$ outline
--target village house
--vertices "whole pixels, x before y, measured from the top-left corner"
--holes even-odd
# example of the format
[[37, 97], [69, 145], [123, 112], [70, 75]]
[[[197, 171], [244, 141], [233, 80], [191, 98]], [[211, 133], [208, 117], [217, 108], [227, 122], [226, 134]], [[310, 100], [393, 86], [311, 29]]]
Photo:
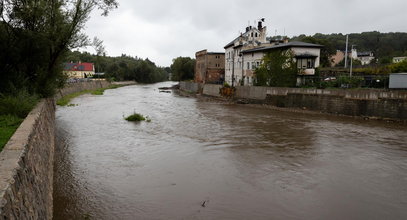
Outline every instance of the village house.
[[195, 72], [194, 81], [198, 83], [211, 83], [216, 84], [223, 83], [224, 79], [225, 69], [225, 53], [211, 52], [207, 52], [207, 50], [197, 51], [195, 55], [196, 57]]
[[[369, 51], [365, 52], [358, 52], [357, 49], [353, 49], [348, 53], [348, 57], [350, 57], [355, 60], [359, 60], [361, 63], [361, 65], [367, 65], [376, 59], [375, 58], [373, 52]], [[331, 57], [332, 59], [331, 66], [334, 66], [338, 64], [345, 59], [345, 52], [340, 50], [337, 50], [336, 54]]]
[[315, 74], [315, 68], [319, 67], [320, 59], [320, 49], [322, 45], [294, 41], [289, 43], [286, 39], [282, 40], [268, 40], [266, 34], [266, 27], [263, 27], [264, 18], [257, 22], [258, 24], [257, 28], [250, 26], [246, 27], [246, 32], [242, 34], [224, 47], [225, 49], [225, 82], [233, 86], [240, 85], [246, 85], [250, 86], [254, 84], [255, 76], [255, 69], [262, 63], [262, 59], [266, 53], [278, 49], [291, 50], [294, 56], [298, 69], [298, 83], [301, 83], [302, 79], [306, 76]]
[[298, 71], [297, 84], [301, 84], [306, 76], [311, 76], [315, 75], [315, 68], [319, 66], [320, 62], [320, 49], [322, 45], [308, 43], [295, 41], [291, 42], [286, 41], [283, 43], [276, 43], [269, 46], [259, 47], [242, 51], [242, 62], [244, 63], [243, 67], [242, 74], [243, 85], [253, 85], [255, 77], [255, 69], [261, 65], [262, 59], [265, 54], [274, 50], [290, 50], [294, 56], [294, 60], [296, 63]]
[[76, 63], [70, 62], [72, 63], [65, 63], [63, 73], [69, 77], [70, 78], [85, 78], [92, 77], [95, 73], [94, 63], [84, 63], [80, 62]]
[[369, 51], [365, 52], [357, 52], [357, 55], [356, 59], [360, 61], [362, 65], [367, 65], [371, 63], [375, 58], [373, 52]]
[[406, 60], [407, 60], [407, 57], [393, 57], [393, 63], [397, 63], [402, 62]]

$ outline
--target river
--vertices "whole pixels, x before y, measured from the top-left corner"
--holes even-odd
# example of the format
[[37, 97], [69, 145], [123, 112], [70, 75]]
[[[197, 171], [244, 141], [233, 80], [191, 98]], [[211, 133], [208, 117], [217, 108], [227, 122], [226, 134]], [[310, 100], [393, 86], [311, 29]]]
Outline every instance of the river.
[[[167, 82], [158, 84], [129, 86], [105, 91], [104, 96], [84, 95], [73, 100], [74, 106], [57, 108], [56, 116], [57, 126], [57, 147], [55, 156], [54, 207], [54, 219], [406, 219], [407, 213], [407, 128], [401, 125], [379, 121], [367, 121], [345, 117], [279, 111], [257, 106], [237, 105], [180, 96], [176, 94], [159, 92], [158, 87], [172, 85]], [[150, 116], [151, 122], [128, 122], [122, 118], [134, 112]]]

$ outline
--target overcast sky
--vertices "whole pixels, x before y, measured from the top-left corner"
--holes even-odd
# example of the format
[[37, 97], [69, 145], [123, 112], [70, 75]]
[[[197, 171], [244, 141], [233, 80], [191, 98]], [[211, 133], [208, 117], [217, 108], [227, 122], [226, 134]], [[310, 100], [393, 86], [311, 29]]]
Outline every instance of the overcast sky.
[[[254, 21], [260, 18], [265, 18], [268, 36], [281, 35], [285, 34], [291, 37], [302, 34], [311, 35], [318, 33], [358, 33], [368, 31], [393, 32], [407, 32], [407, 0], [286, 0], [282, 1], [270, 0], [118, 0], [120, 7], [111, 12], [108, 17], [100, 17], [100, 11], [95, 11], [87, 23], [85, 31], [91, 39], [95, 36], [104, 41], [108, 56], [118, 56], [125, 54], [149, 59], [160, 66], [168, 66], [172, 63], [172, 59], [181, 56], [194, 57], [196, 51], [204, 49], [215, 52], [224, 52], [223, 47], [239, 35], [249, 23], [254, 26]], [[89, 53], [94, 53], [93, 49], [88, 48]]]

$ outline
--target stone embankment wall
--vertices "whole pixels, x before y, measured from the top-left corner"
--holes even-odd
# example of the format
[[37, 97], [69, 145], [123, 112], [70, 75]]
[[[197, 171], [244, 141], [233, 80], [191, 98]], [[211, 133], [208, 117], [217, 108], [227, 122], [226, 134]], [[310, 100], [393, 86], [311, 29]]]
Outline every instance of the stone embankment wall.
[[[54, 98], [42, 99], [33, 110], [29, 114], [19, 127], [0, 153], [0, 219], [52, 219], [53, 202], [52, 198], [53, 188], [53, 171], [55, 140], [55, 103]], [[89, 82], [79, 82], [70, 84], [59, 91], [55, 98], [75, 92], [107, 87], [111, 84], [104, 81], [91, 81]]]
[[52, 219], [52, 203], [53, 181], [53, 163], [55, 140], [54, 136], [55, 124], [55, 105], [53, 99], [44, 99], [32, 110], [13, 135], [0, 154], [0, 196], [1, 200], [0, 207], [0, 219]]
[[[250, 86], [237, 86], [234, 97], [236, 99], [243, 99], [250, 103], [267, 104], [279, 107], [298, 108], [327, 113], [338, 114], [353, 116], [361, 116], [403, 120], [407, 120], [407, 91], [397, 90], [361, 89], [317, 89], [295, 88], [260, 87]], [[202, 94], [212, 96], [220, 96], [219, 91], [220, 85], [214, 85], [206, 84], [202, 86]], [[186, 90], [194, 83], [183, 82], [180, 86], [181, 89]]]
[[78, 92], [85, 90], [92, 90], [100, 88], [105, 88], [109, 86], [111, 84], [110, 83], [104, 80], [92, 80], [94, 81], [83, 82], [79, 82], [71, 83], [67, 84], [64, 88], [59, 90], [55, 96], [56, 99], [58, 99], [63, 96], [73, 93]]

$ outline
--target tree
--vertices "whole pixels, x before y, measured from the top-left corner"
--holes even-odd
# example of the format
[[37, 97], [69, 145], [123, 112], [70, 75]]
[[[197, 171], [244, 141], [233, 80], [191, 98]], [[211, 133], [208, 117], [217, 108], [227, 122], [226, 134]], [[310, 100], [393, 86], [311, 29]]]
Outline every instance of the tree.
[[109, 11], [118, 6], [117, 0], [0, 0], [0, 27], [1, 39], [0, 49], [2, 53], [0, 56], [0, 70], [2, 74], [0, 80], [0, 92], [5, 93], [9, 92], [11, 88], [15, 88], [19, 89], [26, 88], [32, 93], [37, 93], [44, 97], [53, 95], [57, 87], [61, 87], [65, 81], [62, 72], [62, 61], [68, 50], [74, 48], [90, 44], [87, 36], [81, 32], [92, 10], [96, 8], [102, 10], [102, 15], [107, 15]]
[[320, 37], [323, 35], [321, 34], [317, 34], [313, 36], [315, 37], [307, 36], [303, 35], [297, 38], [298, 40], [309, 43], [318, 44], [322, 45], [323, 47], [321, 48], [320, 55], [320, 63], [322, 67], [330, 67], [332, 62], [332, 56], [336, 54], [336, 50], [332, 43], [329, 41], [325, 39], [320, 38], [316, 38], [319, 36]]
[[171, 66], [172, 76], [172, 80], [177, 81], [190, 80], [194, 78], [195, 60], [196, 59], [192, 59], [189, 57], [179, 57], [174, 59], [173, 58], [173, 63]]
[[293, 55], [291, 50], [275, 50], [267, 53], [263, 58], [260, 67], [255, 70], [257, 86], [263, 86], [286, 87], [295, 87], [296, 85], [297, 70]]

